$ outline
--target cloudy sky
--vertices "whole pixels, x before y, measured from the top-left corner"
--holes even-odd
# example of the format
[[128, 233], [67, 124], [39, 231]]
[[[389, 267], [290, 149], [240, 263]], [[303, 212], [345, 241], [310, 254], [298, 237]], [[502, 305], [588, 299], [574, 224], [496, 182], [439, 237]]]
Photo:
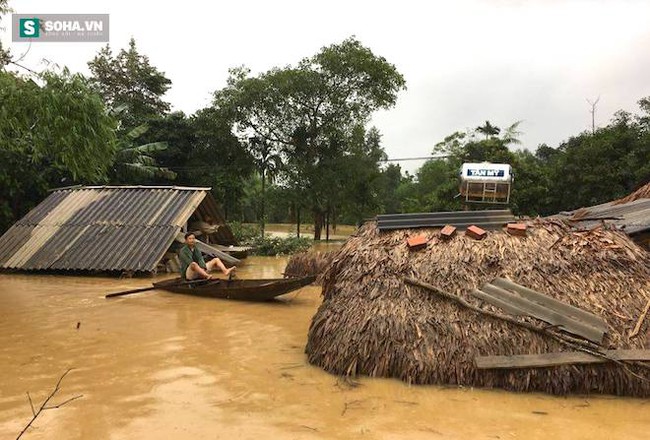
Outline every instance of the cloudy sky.
[[[542, 142], [555, 147], [564, 139], [591, 127], [588, 99], [600, 98], [596, 113], [596, 124], [605, 125], [617, 109], [637, 111], [636, 100], [650, 94], [650, 1], [509, 1], [505, 0], [465, 1], [397, 1], [333, 0], [320, 2], [277, 0], [140, 2], [117, 0], [99, 3], [75, 0], [9, 0], [16, 13], [110, 13], [110, 45], [115, 48], [125, 47], [132, 36], [136, 39], [139, 49], [174, 82], [166, 97], [175, 109], [190, 113], [209, 104], [211, 93], [225, 85], [228, 68], [244, 64], [256, 72], [296, 62], [325, 46], [355, 35], [362, 43], [397, 66], [406, 79], [408, 90], [401, 93], [395, 108], [377, 113], [372, 122], [383, 132], [383, 144], [390, 158], [430, 155], [433, 145], [454, 131], [475, 127], [487, 119], [502, 128], [522, 119], [523, 147], [533, 149]], [[22, 63], [36, 70], [44, 69], [43, 59], [69, 67], [72, 71], [88, 72], [86, 63], [103, 44], [99, 43], [34, 43]], [[16, 56], [27, 50], [27, 43], [10, 43], [11, 21], [4, 17], [0, 37]], [[413, 170], [421, 163], [405, 161], [403, 168]]]

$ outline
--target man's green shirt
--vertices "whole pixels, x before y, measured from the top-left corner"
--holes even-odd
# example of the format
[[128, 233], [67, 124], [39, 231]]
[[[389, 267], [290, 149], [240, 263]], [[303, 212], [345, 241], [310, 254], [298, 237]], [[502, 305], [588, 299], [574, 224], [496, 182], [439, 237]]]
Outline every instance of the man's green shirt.
[[196, 262], [201, 268], [206, 269], [206, 264], [203, 258], [201, 253], [196, 246], [192, 250], [186, 243], [181, 249], [179, 253], [179, 257], [181, 264], [181, 277], [185, 280], [187, 269], [192, 262]]

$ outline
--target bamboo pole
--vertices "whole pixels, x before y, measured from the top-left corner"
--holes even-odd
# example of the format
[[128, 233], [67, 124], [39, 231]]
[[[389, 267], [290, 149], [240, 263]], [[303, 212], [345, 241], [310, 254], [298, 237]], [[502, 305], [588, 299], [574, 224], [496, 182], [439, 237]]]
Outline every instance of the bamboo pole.
[[[518, 320], [509, 316], [482, 309], [469, 303], [459, 296], [446, 292], [430, 284], [423, 282], [411, 277], [403, 277], [404, 281], [408, 284], [426, 289], [473, 311], [525, 328], [536, 333], [548, 336], [555, 340], [561, 344], [607, 360], [620, 365], [630, 374], [642, 380], [647, 381], [648, 379], [637, 374], [627, 368], [627, 362], [618, 360], [613, 358], [606, 353], [602, 351], [594, 344], [564, 335], [554, 333], [545, 328], [536, 326], [526, 322]], [[650, 366], [640, 363], [634, 363], [633, 365], [640, 366], [646, 369], [650, 369]]]

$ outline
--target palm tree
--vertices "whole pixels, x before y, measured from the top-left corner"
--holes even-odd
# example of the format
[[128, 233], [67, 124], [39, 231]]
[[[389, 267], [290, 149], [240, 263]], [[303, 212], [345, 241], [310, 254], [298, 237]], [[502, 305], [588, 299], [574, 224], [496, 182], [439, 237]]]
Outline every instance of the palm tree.
[[274, 147], [271, 143], [257, 137], [253, 137], [249, 139], [249, 146], [251, 154], [254, 157], [256, 166], [261, 178], [262, 189], [261, 208], [261, 236], [264, 237], [265, 221], [265, 206], [266, 204], [265, 195], [266, 183], [268, 179], [271, 183], [277, 176], [282, 168], [282, 161], [280, 156]]
[[520, 120], [514, 123], [505, 130], [501, 138], [505, 145], [512, 144], [521, 144], [519, 137], [522, 133], [518, 129], [520, 125], [523, 121]]
[[487, 119], [484, 126], [477, 126], [476, 130], [481, 133], [485, 135], [486, 139], [487, 139], [491, 136], [495, 136], [499, 134], [501, 130], [498, 126], [493, 126]]

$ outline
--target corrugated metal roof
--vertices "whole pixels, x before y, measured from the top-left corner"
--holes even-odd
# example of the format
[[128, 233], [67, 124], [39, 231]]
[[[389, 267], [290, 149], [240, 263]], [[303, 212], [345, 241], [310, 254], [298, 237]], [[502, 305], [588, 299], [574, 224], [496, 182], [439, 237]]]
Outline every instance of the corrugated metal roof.
[[467, 227], [473, 225], [479, 226], [485, 229], [497, 229], [503, 226], [509, 222], [515, 221], [515, 218], [510, 210], [483, 210], [481, 211], [467, 211], [395, 214], [377, 215], [377, 222], [380, 231], [386, 230], [405, 229], [427, 227], [442, 227], [448, 224], [457, 227]]
[[571, 221], [578, 227], [589, 229], [603, 223], [614, 225], [629, 235], [633, 235], [639, 233], [650, 230], [650, 199], [646, 198], [620, 204], [608, 203], [561, 214], [560, 216]]
[[[71, 188], [55, 190], [41, 203], [15, 224], [0, 239], [0, 268], [28, 270], [67, 270], [152, 272], [189, 218], [199, 207], [203, 215], [209, 215], [218, 222], [225, 223], [207, 188], [165, 187], [114, 187], [105, 186]], [[225, 236], [233, 236], [227, 228], [223, 228]]]

